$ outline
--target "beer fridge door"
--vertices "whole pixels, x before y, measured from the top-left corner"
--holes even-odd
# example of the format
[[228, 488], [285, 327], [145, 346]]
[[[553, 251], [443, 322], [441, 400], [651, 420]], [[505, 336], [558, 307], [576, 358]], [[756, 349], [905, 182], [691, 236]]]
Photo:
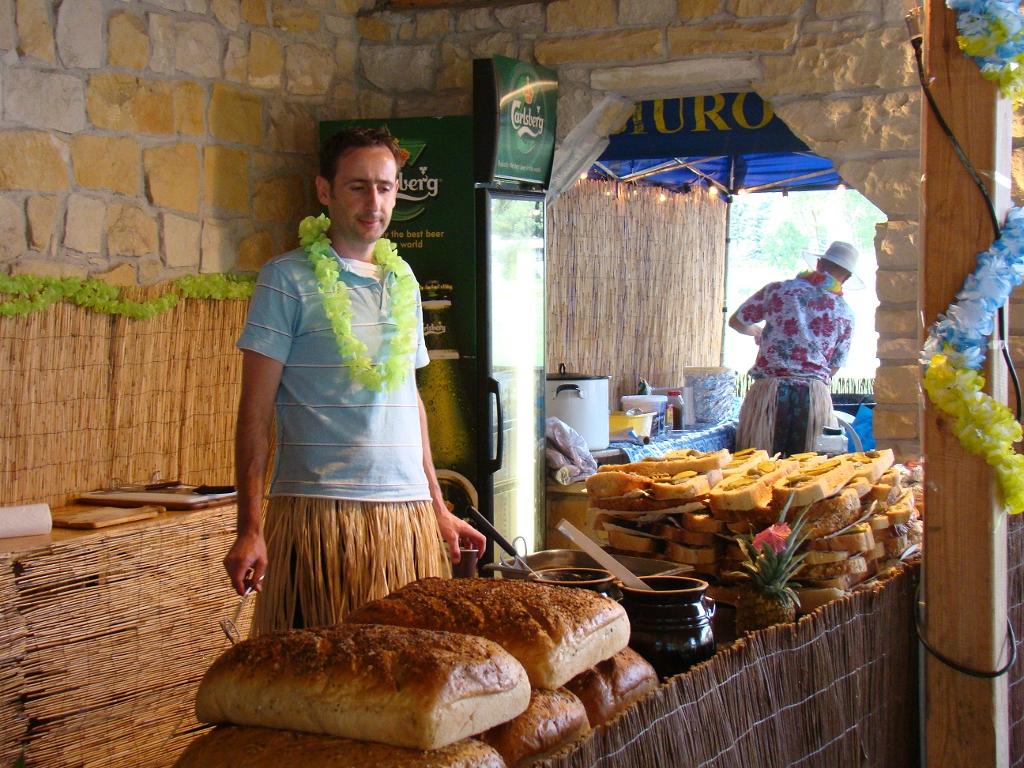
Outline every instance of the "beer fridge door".
[[478, 293], [480, 356], [484, 370], [481, 386], [480, 451], [484, 472], [490, 471], [490, 484], [482, 478], [490, 493], [481, 495], [481, 510], [508, 540], [521, 539], [520, 546], [531, 552], [542, 546], [543, 531], [545, 303], [544, 299], [545, 227], [544, 195], [480, 189], [478, 195], [479, 246]]

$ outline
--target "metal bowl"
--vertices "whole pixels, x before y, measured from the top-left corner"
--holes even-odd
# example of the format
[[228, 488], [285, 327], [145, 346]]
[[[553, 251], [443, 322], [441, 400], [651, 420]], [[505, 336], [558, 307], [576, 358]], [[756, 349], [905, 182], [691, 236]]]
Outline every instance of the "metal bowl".
[[[581, 550], [563, 549], [539, 550], [521, 558], [533, 571], [537, 571], [554, 568], [582, 568], [601, 569], [600, 565], [592, 558]], [[675, 563], [639, 557], [621, 555], [615, 554], [615, 559], [638, 576], [669, 575], [690, 570], [690, 566], [681, 566]], [[481, 571], [487, 572], [492, 571], [501, 573], [504, 578], [529, 578], [529, 571], [517, 567], [510, 561], [503, 561], [499, 563], [481, 566]]]

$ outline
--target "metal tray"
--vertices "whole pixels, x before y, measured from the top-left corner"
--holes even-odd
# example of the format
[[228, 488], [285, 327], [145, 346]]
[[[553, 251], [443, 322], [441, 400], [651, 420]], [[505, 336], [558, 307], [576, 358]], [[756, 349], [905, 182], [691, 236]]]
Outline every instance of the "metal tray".
[[[601, 568], [599, 564], [583, 551], [569, 549], [539, 550], [522, 558], [531, 569], [538, 570], [549, 568], [570, 567]], [[654, 559], [614, 554], [615, 559], [638, 576], [667, 575], [685, 572], [692, 569], [688, 566]], [[527, 572], [514, 566], [511, 560], [503, 560], [499, 563], [481, 566], [481, 572], [494, 571], [500, 573], [506, 578], [526, 578]]]

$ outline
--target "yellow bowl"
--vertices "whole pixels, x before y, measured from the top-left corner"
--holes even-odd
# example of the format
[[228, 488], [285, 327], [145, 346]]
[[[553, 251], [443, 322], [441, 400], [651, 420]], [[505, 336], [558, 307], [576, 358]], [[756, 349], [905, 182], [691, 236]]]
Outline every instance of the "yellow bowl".
[[652, 412], [629, 416], [622, 411], [612, 411], [609, 417], [609, 432], [613, 434], [627, 429], [632, 428], [639, 437], [649, 437], [651, 432], [653, 419], [656, 414]]

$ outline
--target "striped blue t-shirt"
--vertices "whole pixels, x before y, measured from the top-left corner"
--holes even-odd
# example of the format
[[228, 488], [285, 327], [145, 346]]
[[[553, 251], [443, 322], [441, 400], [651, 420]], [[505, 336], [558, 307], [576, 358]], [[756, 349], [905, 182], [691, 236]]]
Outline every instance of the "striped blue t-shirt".
[[[422, 316], [418, 288], [416, 315], [418, 346], [404, 382], [391, 391], [373, 392], [351, 379], [348, 366], [342, 363], [312, 268], [303, 250], [298, 249], [272, 259], [261, 269], [238, 347], [262, 354], [285, 364], [276, 398], [278, 448], [269, 496], [311, 496], [373, 501], [406, 501], [430, 499], [422, 463], [423, 455], [414, 369], [430, 362], [423, 339]], [[387, 348], [398, 329], [389, 315], [390, 296], [396, 277], [389, 272], [383, 282], [355, 273], [340, 259], [339, 279], [349, 288], [353, 334], [365, 344], [372, 359], [379, 359], [382, 343]]]

